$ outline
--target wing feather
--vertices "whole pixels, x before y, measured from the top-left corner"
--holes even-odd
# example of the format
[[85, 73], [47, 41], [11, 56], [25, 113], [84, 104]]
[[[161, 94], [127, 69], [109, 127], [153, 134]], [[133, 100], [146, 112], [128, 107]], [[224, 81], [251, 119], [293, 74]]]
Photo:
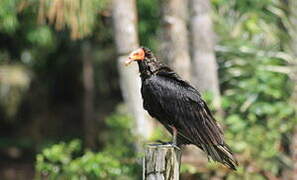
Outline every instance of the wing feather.
[[[210, 145], [219, 144], [223, 144], [223, 136], [222, 131], [215, 120], [210, 113], [205, 102], [201, 98], [200, 93], [187, 83], [181, 80], [175, 81], [175, 79], [164, 76], [164, 71], [163, 74], [155, 76], [150, 79], [151, 92], [154, 92], [155, 99], [157, 99], [160, 103], [161, 108], [170, 119], [173, 125], [179, 128], [180, 133], [190, 138], [193, 144], [206, 144]], [[170, 74], [171, 77], [174, 74]]]
[[[228, 147], [225, 144], [223, 138], [223, 133], [220, 127], [212, 115], [206, 104], [202, 99], [198, 91], [186, 82], [182, 80], [178, 75], [166, 68], [149, 78], [145, 83], [148, 87], [148, 91], [156, 102], [153, 103], [158, 103], [160, 109], [155, 109], [154, 112], [158, 111], [163, 113], [154, 113], [161, 122], [165, 119], [168, 124], [176, 127], [178, 131], [178, 144], [195, 144], [208, 154], [213, 160], [221, 162], [233, 169], [236, 167], [236, 161]], [[169, 130], [168, 126], [164, 126]]]

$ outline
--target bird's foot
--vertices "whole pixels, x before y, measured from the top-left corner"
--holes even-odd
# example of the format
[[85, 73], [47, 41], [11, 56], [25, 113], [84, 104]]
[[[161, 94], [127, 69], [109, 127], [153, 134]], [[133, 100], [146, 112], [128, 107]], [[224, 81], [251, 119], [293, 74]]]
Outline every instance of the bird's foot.
[[180, 151], [181, 150], [180, 147], [178, 147], [176, 143], [170, 142], [167, 143], [167, 144], [172, 146], [176, 149]]
[[172, 142], [165, 142], [161, 140], [157, 140], [156, 142], [161, 144], [162, 145], [171, 145], [172, 146], [176, 149], [181, 150], [180, 147], [178, 147], [176, 143]]

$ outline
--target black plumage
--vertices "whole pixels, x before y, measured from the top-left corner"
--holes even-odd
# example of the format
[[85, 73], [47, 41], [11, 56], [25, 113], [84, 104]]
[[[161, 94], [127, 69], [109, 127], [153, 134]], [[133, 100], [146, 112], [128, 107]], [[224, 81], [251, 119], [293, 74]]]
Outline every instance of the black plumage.
[[223, 133], [220, 127], [215, 120], [206, 104], [201, 97], [199, 92], [187, 82], [183, 80], [172, 70], [158, 61], [150, 50], [143, 47], [133, 52], [132, 52], [129, 58], [129, 62], [137, 61], [139, 68], [142, 83], [141, 92], [143, 99], [143, 105], [150, 115], [160, 121], [173, 136], [175, 136], [175, 131], [177, 131], [176, 137], [172, 138], [176, 140], [176, 145], [194, 144], [204, 151], [210, 157], [214, 160], [222, 163], [235, 171], [237, 163], [229, 148], [225, 143], [223, 137]]

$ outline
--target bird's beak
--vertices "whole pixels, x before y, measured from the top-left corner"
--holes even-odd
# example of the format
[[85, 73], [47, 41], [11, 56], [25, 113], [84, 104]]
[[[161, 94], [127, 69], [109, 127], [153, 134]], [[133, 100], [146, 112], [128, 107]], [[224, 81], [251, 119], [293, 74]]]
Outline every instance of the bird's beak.
[[125, 61], [125, 65], [127, 66], [133, 62], [134, 61], [139, 61], [144, 60], [145, 56], [145, 53], [143, 49], [141, 48], [138, 49], [134, 51], [129, 55], [128, 60]]

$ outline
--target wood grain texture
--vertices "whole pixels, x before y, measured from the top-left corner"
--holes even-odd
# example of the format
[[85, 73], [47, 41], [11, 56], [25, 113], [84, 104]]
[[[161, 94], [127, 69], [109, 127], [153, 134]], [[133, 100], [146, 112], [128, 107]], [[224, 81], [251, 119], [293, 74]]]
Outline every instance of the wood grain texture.
[[146, 148], [145, 155], [143, 163], [143, 180], [179, 180], [179, 173], [181, 156], [181, 152], [180, 150], [175, 148], [171, 145], [148, 145]]

